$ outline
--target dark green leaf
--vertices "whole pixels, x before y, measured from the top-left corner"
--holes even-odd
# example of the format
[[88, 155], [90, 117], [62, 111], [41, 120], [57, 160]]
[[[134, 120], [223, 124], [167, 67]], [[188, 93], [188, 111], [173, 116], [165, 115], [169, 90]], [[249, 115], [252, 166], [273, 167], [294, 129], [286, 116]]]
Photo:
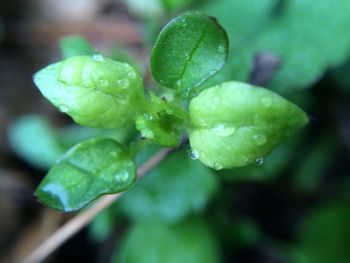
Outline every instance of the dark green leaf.
[[347, 203], [343, 204], [337, 204], [325, 205], [315, 210], [305, 218], [299, 232], [300, 240], [295, 248], [292, 262], [301, 263], [327, 263], [336, 261], [337, 262], [348, 262], [350, 255], [349, 247], [350, 237], [349, 235], [350, 231], [350, 211]]
[[175, 11], [179, 9], [183, 8], [190, 5], [195, 0], [160, 0], [164, 6], [165, 6], [168, 11]]
[[136, 178], [136, 170], [134, 164], [120, 144], [110, 139], [102, 138], [98, 138], [85, 141], [75, 146], [59, 159], [55, 165], [50, 170], [35, 192], [35, 196], [42, 202], [51, 208], [67, 212], [78, 210], [98, 197], [103, 194], [116, 193], [126, 190], [133, 184]]
[[112, 262], [127, 263], [177, 263], [181, 262], [186, 263], [213, 263], [220, 262], [218, 247], [214, 238], [211, 232], [206, 224], [199, 220], [193, 220], [172, 226], [160, 224], [159, 222], [142, 222], [132, 227], [124, 238], [120, 248]]
[[201, 212], [218, 188], [218, 181], [214, 174], [208, 169], [200, 163], [191, 160], [185, 152], [181, 151], [172, 155], [154, 169], [142, 179], [136, 187], [128, 192], [120, 201], [120, 203], [124, 211], [135, 220], [157, 220], [167, 222], [176, 222], [191, 214]]
[[177, 89], [183, 96], [188, 97], [201, 83], [210, 78], [222, 68], [226, 60], [228, 52], [228, 39], [225, 32], [215, 19], [197, 11], [188, 11], [178, 16], [169, 22], [163, 29], [159, 35], [152, 51], [151, 62], [152, 73], [155, 79], [160, 83], [168, 87]]
[[257, 0], [217, 0], [208, 2], [202, 9], [209, 14], [218, 18], [232, 39], [231, 49], [235, 50], [228, 59], [227, 65], [219, 75], [216, 83], [232, 79], [242, 81], [248, 81], [253, 65], [254, 56], [260, 51], [270, 51], [281, 58], [281, 67], [273, 77], [269, 86], [281, 92], [287, 92], [296, 88], [307, 88], [321, 76], [328, 67], [341, 63], [349, 56], [350, 36], [347, 29], [350, 22], [350, 2], [346, 0], [324, 0], [316, 2], [311, 0], [267, 0], [263, 1]]
[[268, 90], [243, 83], [230, 81], [207, 89], [202, 92], [190, 102], [190, 115], [191, 121], [194, 126], [190, 134], [190, 142], [194, 155], [202, 161], [205, 165], [219, 170], [223, 168], [233, 168], [247, 165], [255, 162], [259, 164], [263, 163], [263, 158], [285, 139], [303, 126], [308, 122], [308, 117], [301, 109], [275, 93]]
[[96, 52], [95, 51], [94, 49], [88, 41], [84, 38], [80, 36], [74, 35], [70, 35], [72, 36], [67, 36], [60, 39], [59, 45], [61, 52], [62, 56], [64, 59], [75, 56], [84, 55], [91, 55]]

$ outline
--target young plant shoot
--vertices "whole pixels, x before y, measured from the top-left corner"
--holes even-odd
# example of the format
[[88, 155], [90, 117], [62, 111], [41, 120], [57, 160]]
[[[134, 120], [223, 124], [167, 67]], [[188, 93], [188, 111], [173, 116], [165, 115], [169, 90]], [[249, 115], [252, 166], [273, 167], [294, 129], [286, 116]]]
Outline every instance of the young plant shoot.
[[[62, 112], [66, 113], [78, 124], [91, 127], [106, 128], [118, 128], [134, 122], [137, 130], [141, 132], [141, 140], [167, 147], [176, 147], [183, 136], [188, 136], [191, 148], [191, 157], [216, 170], [234, 168], [262, 162], [263, 158], [290, 135], [308, 123], [308, 117], [300, 108], [271, 91], [244, 83], [229, 81], [207, 88], [201, 84], [214, 76], [224, 65], [229, 51], [228, 38], [225, 31], [215, 19], [197, 11], [189, 11], [181, 14], [169, 22], [160, 33], [151, 52], [151, 67], [152, 75], [164, 92], [173, 91], [173, 96], [163, 96], [150, 92], [145, 94], [142, 77], [131, 65], [104, 57], [100, 54], [72, 56], [62, 61], [48, 66], [34, 75], [34, 82], [45, 97]], [[96, 138], [79, 143], [57, 160], [37, 189], [35, 195], [40, 201], [52, 208], [66, 212], [80, 209], [101, 195], [121, 192], [131, 187], [137, 178], [134, 158], [143, 143], [135, 142], [128, 147], [108, 138]]]

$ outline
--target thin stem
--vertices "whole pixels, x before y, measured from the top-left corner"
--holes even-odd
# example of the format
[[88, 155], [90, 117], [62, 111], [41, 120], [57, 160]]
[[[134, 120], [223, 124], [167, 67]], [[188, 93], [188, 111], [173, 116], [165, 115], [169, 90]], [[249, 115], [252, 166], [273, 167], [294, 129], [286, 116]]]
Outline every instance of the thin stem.
[[[107, 195], [101, 198], [92, 206], [86, 210], [77, 215], [62, 226], [58, 229], [50, 236], [39, 246], [29, 255], [22, 260], [21, 263], [37, 263], [41, 262], [57, 249], [75, 234], [88, 224], [89, 224], [91, 220], [103, 210], [109, 206], [115, 201], [121, 197], [125, 193], [119, 193], [114, 195]], [[138, 169], [138, 177], [142, 177], [153, 168], [169, 155], [174, 149], [172, 148], [166, 148], [161, 150], [151, 158]]]

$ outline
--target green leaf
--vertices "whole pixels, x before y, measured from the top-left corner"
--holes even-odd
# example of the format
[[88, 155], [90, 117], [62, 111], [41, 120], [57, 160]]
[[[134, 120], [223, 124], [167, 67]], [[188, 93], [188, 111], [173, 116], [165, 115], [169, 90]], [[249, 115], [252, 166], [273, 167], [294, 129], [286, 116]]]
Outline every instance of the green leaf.
[[126, 63], [117, 62], [99, 55], [91, 56], [76, 56], [48, 66], [34, 75], [34, 82], [46, 98], [62, 112], [66, 113], [73, 118], [73, 120], [79, 124], [92, 127], [107, 128], [114, 128], [123, 126], [133, 118], [143, 105], [143, 85], [141, 76], [137, 73], [135, 69]]
[[129, 188], [134, 182], [136, 178], [136, 172], [135, 165], [121, 145], [111, 139], [101, 138], [95, 138], [80, 143], [69, 150], [66, 154], [62, 156], [50, 170], [35, 192], [35, 196], [42, 202], [51, 208], [67, 212], [78, 210], [92, 201], [101, 195], [122, 192]]
[[191, 3], [195, 1], [196, 0], [160, 0], [165, 7], [168, 11], [175, 11], [190, 5]]
[[296, 167], [291, 161], [295, 156], [295, 152], [300, 151], [302, 146], [304, 142], [302, 139], [305, 137], [303, 133], [299, 134], [288, 139], [276, 148], [268, 155], [264, 159], [264, 165], [259, 165], [253, 164], [242, 167], [226, 170], [217, 171], [219, 175], [224, 181], [235, 182], [264, 181], [271, 180], [277, 177], [282, 175], [284, 170], [289, 169], [289, 167]]
[[273, 77], [269, 85], [278, 91], [286, 93], [299, 88], [306, 88], [319, 79], [328, 67], [342, 63], [349, 56], [350, 38], [347, 27], [350, 23], [350, 2], [346, 0], [326, 0], [317, 2], [310, 0], [290, 0], [286, 1], [272, 0], [249, 0], [245, 1], [237, 0], [214, 0], [203, 6], [202, 10], [218, 18], [232, 39], [232, 52], [224, 69], [217, 78], [217, 83], [232, 79], [240, 81], [248, 81], [253, 65], [254, 56], [260, 51], [269, 51], [280, 57], [281, 61], [280, 68]]
[[136, 128], [141, 132], [142, 137], [146, 138], [157, 144], [169, 147], [173, 147], [179, 144], [181, 132], [184, 130], [184, 124], [188, 122], [188, 113], [183, 110], [176, 102], [157, 97], [154, 93], [150, 93], [149, 111], [146, 112], [137, 116], [135, 120], [136, 124]]
[[19, 118], [16, 122], [12, 124], [9, 130], [9, 140], [14, 151], [22, 158], [35, 167], [42, 169], [46, 169], [50, 168], [57, 158], [65, 152], [66, 148], [62, 145], [59, 142], [57, 134], [48, 122], [47, 120], [42, 117], [35, 115], [29, 115]]
[[[180, 221], [189, 215], [202, 212], [218, 188], [218, 183], [217, 179], [213, 173], [199, 162], [195, 162], [188, 157], [185, 151], [181, 151], [170, 156], [141, 180], [137, 186], [124, 195], [120, 201], [123, 210], [133, 219], [137, 221], [154, 220], [171, 223]], [[142, 154], [148, 153], [148, 151]]]
[[223, 168], [231, 168], [243, 166], [256, 162], [261, 165], [263, 158], [285, 139], [308, 122], [308, 118], [304, 112], [299, 108], [278, 95], [268, 90], [243, 83], [235, 82], [227, 82], [220, 85], [212, 87], [202, 92], [190, 102], [190, 117], [194, 127], [190, 133], [190, 143], [193, 150], [193, 155], [200, 159], [205, 165], [219, 170]]
[[180, 262], [193, 263], [213, 263], [220, 262], [218, 247], [212, 233], [204, 222], [200, 220], [192, 220], [171, 226], [167, 225], [163, 225], [158, 222], [142, 222], [133, 226], [128, 232], [121, 245], [121, 247], [113, 259], [113, 262], [128, 263], [176, 263]]
[[93, 55], [95, 52], [94, 48], [91, 45], [86, 39], [80, 36], [74, 35], [70, 35], [72, 36], [66, 36], [60, 39], [59, 44], [62, 56], [64, 59], [75, 56], [84, 55]]
[[176, 17], [167, 24], [160, 33], [153, 48], [151, 56], [151, 63], [152, 73], [155, 79], [160, 83], [170, 88], [176, 89], [185, 97], [190, 96], [200, 84], [214, 75], [224, 66], [228, 52], [228, 39], [226, 33], [215, 19], [197, 11], [189, 11], [183, 13]]

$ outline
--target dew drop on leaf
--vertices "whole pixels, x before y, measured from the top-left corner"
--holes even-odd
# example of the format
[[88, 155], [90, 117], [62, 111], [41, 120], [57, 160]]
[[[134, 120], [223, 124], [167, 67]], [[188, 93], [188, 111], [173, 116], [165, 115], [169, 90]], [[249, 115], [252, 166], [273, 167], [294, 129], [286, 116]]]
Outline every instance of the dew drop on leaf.
[[225, 47], [223, 45], [219, 45], [218, 50], [219, 53], [224, 53], [225, 51]]
[[214, 164], [214, 168], [215, 170], [219, 170], [223, 169], [223, 165], [219, 162], [215, 162]]
[[102, 54], [93, 54], [92, 57], [93, 60], [98, 61], [104, 61], [104, 58]]
[[198, 159], [200, 155], [198, 151], [197, 150], [193, 150], [193, 149], [189, 151], [189, 155], [190, 159], [195, 160], [197, 160]]
[[221, 137], [226, 137], [230, 136], [235, 133], [236, 129], [235, 127], [228, 126], [224, 124], [220, 124], [213, 128], [212, 127], [212, 132], [213, 132], [217, 135]]
[[264, 161], [264, 158], [258, 158], [255, 160], [255, 164], [259, 166], [263, 165]]
[[63, 104], [59, 106], [59, 111], [63, 113], [67, 113], [69, 109], [67, 105]]
[[263, 134], [254, 134], [253, 136], [253, 140], [256, 145], [262, 145], [266, 143], [267, 141], [267, 137]]
[[148, 120], [153, 120], [153, 115], [150, 113], [144, 113], [144, 118]]
[[136, 78], [136, 74], [133, 70], [129, 72], [128, 75], [129, 78], [134, 79]]

